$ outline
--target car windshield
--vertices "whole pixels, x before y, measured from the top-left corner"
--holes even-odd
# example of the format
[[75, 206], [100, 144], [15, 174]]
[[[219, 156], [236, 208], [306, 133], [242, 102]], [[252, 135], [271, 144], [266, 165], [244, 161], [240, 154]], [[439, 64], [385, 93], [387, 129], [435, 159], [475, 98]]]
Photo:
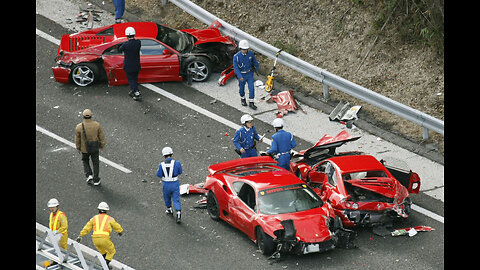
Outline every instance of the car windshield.
[[166, 44], [181, 53], [187, 52], [191, 50], [196, 39], [191, 35], [187, 33], [167, 27], [163, 25], [157, 24], [158, 33], [156, 39]]
[[303, 211], [323, 206], [323, 202], [316, 193], [304, 184], [298, 184], [294, 185], [286, 186], [270, 189], [260, 191], [258, 195], [258, 208], [261, 213], [268, 215], [291, 213]]

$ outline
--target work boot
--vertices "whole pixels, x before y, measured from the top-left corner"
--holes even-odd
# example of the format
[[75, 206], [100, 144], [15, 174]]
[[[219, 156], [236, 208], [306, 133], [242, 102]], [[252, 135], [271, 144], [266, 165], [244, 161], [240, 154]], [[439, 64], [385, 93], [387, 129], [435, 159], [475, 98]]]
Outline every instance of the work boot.
[[241, 98], [241, 102], [242, 106], [247, 106], [246, 99], [245, 98]]
[[93, 179], [93, 175], [89, 175], [86, 180], [87, 184], [92, 184]]
[[141, 99], [141, 95], [139, 91], [138, 91], [134, 92], [133, 100], [134, 99], [136, 101], [140, 101]]
[[181, 211], [177, 211], [175, 218], [176, 223], [181, 223]]
[[253, 109], [254, 110], [258, 109], [257, 108], [257, 106], [253, 103], [255, 102], [249, 102], [249, 107]]

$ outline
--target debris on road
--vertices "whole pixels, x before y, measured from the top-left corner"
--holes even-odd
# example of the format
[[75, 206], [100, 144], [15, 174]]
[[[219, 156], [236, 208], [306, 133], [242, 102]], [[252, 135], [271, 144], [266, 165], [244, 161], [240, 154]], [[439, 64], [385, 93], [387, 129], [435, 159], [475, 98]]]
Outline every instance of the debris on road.
[[305, 113], [297, 104], [294, 97], [293, 92], [292, 90], [287, 90], [285, 91], [279, 92], [278, 94], [274, 95], [271, 96], [272, 100], [276, 103], [278, 108], [277, 117], [282, 117], [285, 115], [289, 112], [294, 112], [298, 110], [299, 109], [303, 112]]
[[206, 194], [207, 192], [207, 190], [203, 188], [204, 183], [198, 183], [194, 185], [186, 184], [180, 185], [180, 195], [189, 194]]
[[337, 121], [347, 126], [347, 128], [352, 128], [353, 126], [353, 122], [358, 119], [357, 114], [361, 107], [360, 105], [352, 106], [351, 106], [349, 102], [343, 103], [341, 100], [337, 105], [332, 111], [329, 116], [330, 121]]
[[435, 230], [434, 228], [427, 226], [416, 226], [414, 227], [398, 229], [397, 229], [391, 233], [392, 236], [396, 236], [407, 235], [411, 237], [417, 234], [417, 232], [423, 232]]

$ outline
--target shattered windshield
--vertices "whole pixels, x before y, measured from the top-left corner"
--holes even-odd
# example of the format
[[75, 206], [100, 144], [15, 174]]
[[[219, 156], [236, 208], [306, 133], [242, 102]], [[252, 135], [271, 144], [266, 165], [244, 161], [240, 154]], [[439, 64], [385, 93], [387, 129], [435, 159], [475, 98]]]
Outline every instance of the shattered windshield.
[[303, 184], [295, 184], [297, 185], [284, 186], [282, 187], [265, 190], [260, 191], [258, 197], [258, 208], [261, 213], [268, 215], [291, 213], [303, 211], [323, 206], [323, 202], [315, 192]]
[[195, 41], [194, 37], [187, 33], [167, 27], [163, 25], [157, 24], [158, 33], [156, 39], [166, 44], [181, 53], [187, 52], [191, 50]]

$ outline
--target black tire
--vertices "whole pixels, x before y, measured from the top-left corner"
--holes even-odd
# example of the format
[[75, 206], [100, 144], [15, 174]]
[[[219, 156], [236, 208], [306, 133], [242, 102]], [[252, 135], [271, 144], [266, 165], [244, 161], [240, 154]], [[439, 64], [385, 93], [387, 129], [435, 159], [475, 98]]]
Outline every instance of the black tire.
[[72, 67], [71, 76], [72, 81], [77, 85], [83, 87], [91, 85], [95, 82], [96, 82], [98, 78], [100, 75], [98, 66], [94, 63], [80, 63]]
[[189, 72], [192, 80], [193, 81], [198, 82], [202, 82], [207, 81], [210, 76], [212, 72], [212, 66], [211, 62], [205, 57], [197, 56], [190, 59], [189, 59], [186, 65], [186, 73], [188, 77]]
[[214, 193], [210, 190], [209, 189], [207, 196], [207, 211], [210, 217], [214, 220], [219, 220], [220, 216], [220, 209], [217, 198], [216, 197]]
[[256, 227], [257, 245], [258, 249], [260, 250], [263, 255], [269, 256], [274, 252], [275, 246], [272, 237], [264, 233], [263, 229], [259, 226]]

